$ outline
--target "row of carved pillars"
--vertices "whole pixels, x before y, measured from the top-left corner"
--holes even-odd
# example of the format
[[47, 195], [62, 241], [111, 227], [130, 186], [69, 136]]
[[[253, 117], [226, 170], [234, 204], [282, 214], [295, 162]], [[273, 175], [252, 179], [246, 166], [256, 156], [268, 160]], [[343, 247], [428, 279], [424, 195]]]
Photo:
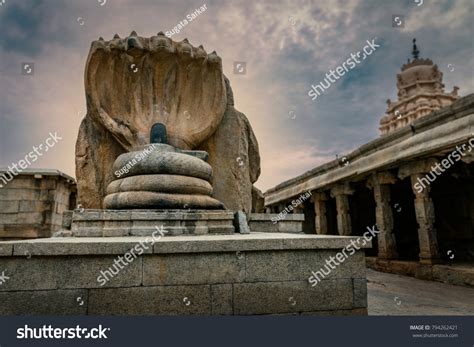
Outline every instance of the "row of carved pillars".
[[[414, 203], [415, 213], [418, 226], [418, 235], [420, 250], [420, 261], [426, 263], [432, 263], [437, 261], [439, 257], [436, 231], [434, 227], [435, 219], [434, 206], [430, 194], [430, 186], [428, 185], [420, 192], [413, 187], [426, 173], [432, 162], [428, 161], [402, 167], [399, 171], [399, 178], [404, 178], [410, 176], [413, 192], [415, 196]], [[373, 189], [376, 206], [376, 223], [379, 231], [378, 238], [378, 257], [382, 259], [398, 259], [394, 227], [394, 219], [391, 206], [391, 190], [390, 186], [396, 182], [397, 178], [389, 173], [374, 173], [368, 180], [367, 184], [369, 188]], [[349, 184], [341, 184], [330, 189], [329, 194], [336, 200], [338, 234], [347, 236], [352, 234], [351, 219], [349, 208], [349, 196], [354, 193]], [[328, 234], [327, 208], [328, 192], [314, 192], [312, 197], [314, 204], [316, 234]]]

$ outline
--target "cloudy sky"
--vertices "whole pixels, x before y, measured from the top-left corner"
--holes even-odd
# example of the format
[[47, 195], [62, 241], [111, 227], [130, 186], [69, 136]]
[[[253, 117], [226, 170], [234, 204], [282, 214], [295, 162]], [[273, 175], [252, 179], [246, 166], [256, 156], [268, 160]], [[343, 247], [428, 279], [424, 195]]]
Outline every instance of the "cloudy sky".
[[[117, 32], [122, 38], [134, 30], [146, 37], [171, 29], [196, 8], [206, 4], [208, 10], [186, 26], [182, 32], [172, 37], [175, 41], [187, 38], [195, 46], [202, 44], [208, 52], [216, 50], [223, 60], [225, 74], [229, 77], [234, 92], [236, 108], [247, 115], [258, 138], [262, 160], [262, 174], [256, 185], [263, 190], [335, 158], [336, 154], [343, 154], [379, 136], [378, 123], [385, 110], [387, 98], [396, 99], [396, 75], [410, 56], [412, 38], [416, 37], [422, 58], [432, 58], [444, 73], [444, 81], [448, 92], [455, 85], [459, 86], [461, 96], [474, 92], [474, 29], [473, 0], [423, 0], [400, 1], [336, 0], [293, 1], [219, 0], [168, 1], [158, 0], [63, 0], [4, 0], [0, 10], [0, 166], [6, 166], [21, 159], [36, 145], [43, 143], [52, 131], [63, 137], [54, 148], [40, 158], [32, 167], [58, 169], [74, 177], [74, 148], [80, 122], [85, 113], [85, 102], [83, 77], [85, 62], [91, 42], [101, 36], [108, 40]], [[325, 73], [341, 64], [354, 52], [361, 51], [367, 40], [374, 39], [380, 46], [373, 54], [335, 83], [313, 102], [307, 94], [309, 88], [323, 79]], [[246, 75], [233, 75], [234, 61], [247, 61]], [[34, 75], [22, 75], [22, 63], [34, 63]], [[393, 15], [403, 15], [404, 27], [392, 27]]]

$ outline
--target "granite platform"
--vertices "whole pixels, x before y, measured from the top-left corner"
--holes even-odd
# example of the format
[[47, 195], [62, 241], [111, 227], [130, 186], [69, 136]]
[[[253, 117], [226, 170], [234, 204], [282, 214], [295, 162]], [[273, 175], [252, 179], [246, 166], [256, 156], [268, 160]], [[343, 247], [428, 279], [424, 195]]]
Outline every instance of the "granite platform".
[[330, 257], [334, 257], [356, 237], [321, 235], [303, 235], [279, 233], [252, 233], [247, 234], [158, 237], [131, 236], [123, 237], [69, 237], [0, 242], [0, 273], [5, 276], [0, 284], [0, 315], [255, 315], [288, 314], [343, 315], [367, 315], [367, 289], [364, 250], [359, 250], [334, 269], [314, 287], [307, 281], [313, 271], [319, 271]]

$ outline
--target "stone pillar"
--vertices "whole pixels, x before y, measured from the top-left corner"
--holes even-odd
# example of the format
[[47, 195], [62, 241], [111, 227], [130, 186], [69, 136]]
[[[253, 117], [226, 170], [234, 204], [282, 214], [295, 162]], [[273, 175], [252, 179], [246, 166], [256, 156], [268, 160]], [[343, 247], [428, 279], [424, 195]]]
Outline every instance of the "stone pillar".
[[[420, 190], [420, 181], [429, 181], [424, 177], [438, 162], [435, 158], [428, 159], [412, 163], [404, 166], [399, 169], [399, 177], [403, 178], [410, 176], [412, 189], [415, 196], [414, 204], [416, 217], [418, 225], [418, 234], [420, 253], [419, 252], [420, 262], [430, 264], [439, 262], [439, 254], [436, 229], [434, 228], [435, 218], [434, 204], [430, 196], [431, 185], [427, 184]], [[417, 185], [418, 189], [414, 186]]]
[[348, 196], [355, 192], [350, 188], [348, 184], [338, 185], [331, 189], [331, 196], [336, 199], [337, 219], [337, 223], [338, 231], [339, 235], [346, 236], [350, 236], [352, 232], [351, 221], [349, 210], [349, 203]]
[[373, 174], [369, 180], [367, 186], [371, 189], [373, 189], [375, 202], [376, 202], [376, 221], [377, 227], [380, 232], [377, 236], [378, 244], [378, 258], [385, 259], [397, 259], [398, 255], [396, 249], [396, 241], [394, 233], [393, 235], [394, 223], [392, 209], [390, 203], [391, 197], [390, 184], [396, 183], [396, 177], [387, 172], [385, 173], [381, 173]]
[[[435, 219], [434, 205], [429, 193], [431, 188], [429, 185], [420, 192], [415, 189], [413, 189], [415, 196], [415, 201], [414, 203], [417, 222], [419, 226], [418, 233], [420, 248], [420, 261], [423, 263], [430, 263], [428, 264], [439, 262], [437, 235], [436, 231], [434, 227]], [[424, 174], [419, 173], [411, 176], [412, 188], [415, 183], [418, 182], [418, 178], [424, 177]]]
[[325, 192], [314, 192], [312, 195], [312, 199], [314, 203], [315, 220], [315, 224], [316, 234], [321, 234], [325, 235], [328, 234], [328, 226], [326, 212], [326, 206], [327, 196]]

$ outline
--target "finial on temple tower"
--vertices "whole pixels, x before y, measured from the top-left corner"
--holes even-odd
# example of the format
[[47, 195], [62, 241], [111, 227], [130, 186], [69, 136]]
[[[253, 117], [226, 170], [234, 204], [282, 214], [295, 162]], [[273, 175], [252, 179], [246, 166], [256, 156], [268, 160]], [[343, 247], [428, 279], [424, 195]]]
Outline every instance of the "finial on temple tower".
[[416, 44], [416, 38], [413, 38], [413, 47], [412, 54], [414, 59], [418, 59], [420, 51], [419, 53], [419, 51]]

